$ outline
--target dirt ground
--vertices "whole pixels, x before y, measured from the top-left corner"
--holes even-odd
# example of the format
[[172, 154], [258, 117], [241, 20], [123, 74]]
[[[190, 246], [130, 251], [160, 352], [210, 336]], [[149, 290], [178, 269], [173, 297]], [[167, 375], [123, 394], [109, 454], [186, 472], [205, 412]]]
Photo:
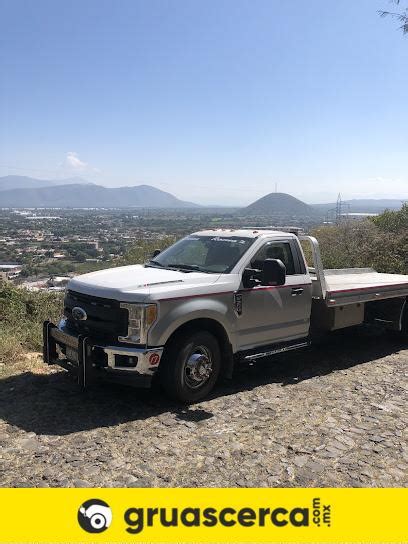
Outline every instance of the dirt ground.
[[269, 486], [404, 486], [408, 484], [407, 411], [408, 367], [408, 347], [382, 333], [357, 330], [337, 334], [325, 345], [263, 361], [238, 369], [232, 381], [220, 385], [210, 399], [188, 408], [170, 402], [158, 391], [137, 390], [116, 386], [100, 386], [82, 393], [65, 371], [45, 366], [35, 358], [2, 367], [0, 375], [0, 486], [73, 486], [77, 487], [94, 486], [142, 487], [147, 486]]

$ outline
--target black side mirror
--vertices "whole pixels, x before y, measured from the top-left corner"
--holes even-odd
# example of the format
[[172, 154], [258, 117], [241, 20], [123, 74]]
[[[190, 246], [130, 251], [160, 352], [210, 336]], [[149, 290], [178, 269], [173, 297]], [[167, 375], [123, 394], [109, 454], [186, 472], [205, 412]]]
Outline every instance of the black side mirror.
[[269, 286], [276, 285], [274, 286], [284, 285], [286, 280], [286, 267], [280, 259], [266, 259], [264, 262], [261, 278], [261, 284], [265, 286]]
[[243, 287], [246, 288], [252, 288], [260, 284], [259, 276], [261, 272], [257, 269], [246, 268], [243, 272], [242, 279]]
[[161, 250], [159, 249], [155, 249], [152, 254], [152, 258], [153, 258], [160, 254], [161, 252]]

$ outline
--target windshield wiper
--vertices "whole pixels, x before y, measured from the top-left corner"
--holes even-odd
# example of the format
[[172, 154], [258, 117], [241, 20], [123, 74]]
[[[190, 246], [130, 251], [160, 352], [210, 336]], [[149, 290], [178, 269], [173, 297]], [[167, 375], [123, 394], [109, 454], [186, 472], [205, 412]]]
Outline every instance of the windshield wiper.
[[167, 265], [163, 265], [162, 263], [153, 259], [148, 261], [145, 265], [145, 267], [157, 267], [169, 269], [177, 269], [182, 271], [186, 271], [190, 272], [195, 271], [199, 271], [205, 273], [212, 273], [212, 272], [201, 268], [200, 266], [196, 265], [183, 264], [173, 263]]
[[151, 266], [152, 264], [152, 267], [163, 267], [163, 266], [159, 261], [155, 260], [149, 260], [146, 264], [145, 262], [145, 266]]
[[205, 272], [202, 268], [197, 265], [180, 264], [176, 263], [172, 263], [167, 265], [168, 268], [176, 268], [182, 270], [192, 271], [196, 271]]

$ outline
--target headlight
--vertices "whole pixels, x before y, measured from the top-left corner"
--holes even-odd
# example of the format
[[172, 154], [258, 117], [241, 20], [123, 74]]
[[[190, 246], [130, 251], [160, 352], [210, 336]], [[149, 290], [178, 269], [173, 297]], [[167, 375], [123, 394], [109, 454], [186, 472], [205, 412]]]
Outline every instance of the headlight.
[[120, 342], [140, 344], [147, 344], [147, 334], [150, 328], [157, 319], [157, 304], [141, 304], [121, 303], [120, 307], [128, 310], [128, 329], [127, 336], [123, 337], [121, 336], [117, 338]]

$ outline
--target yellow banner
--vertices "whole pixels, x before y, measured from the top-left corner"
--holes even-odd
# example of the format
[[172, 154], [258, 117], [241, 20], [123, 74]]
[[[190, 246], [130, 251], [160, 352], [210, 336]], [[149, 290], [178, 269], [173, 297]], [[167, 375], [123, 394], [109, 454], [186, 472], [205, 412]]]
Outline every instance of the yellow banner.
[[408, 494], [407, 489], [214, 489], [172, 489], [160, 488], [156, 489], [0, 489], [0, 526], [1, 542], [25, 543], [36, 542], [46, 543], [75, 542], [180, 542], [295, 542], [299, 543], [338, 542], [384, 543], [408, 542], [407, 510]]

